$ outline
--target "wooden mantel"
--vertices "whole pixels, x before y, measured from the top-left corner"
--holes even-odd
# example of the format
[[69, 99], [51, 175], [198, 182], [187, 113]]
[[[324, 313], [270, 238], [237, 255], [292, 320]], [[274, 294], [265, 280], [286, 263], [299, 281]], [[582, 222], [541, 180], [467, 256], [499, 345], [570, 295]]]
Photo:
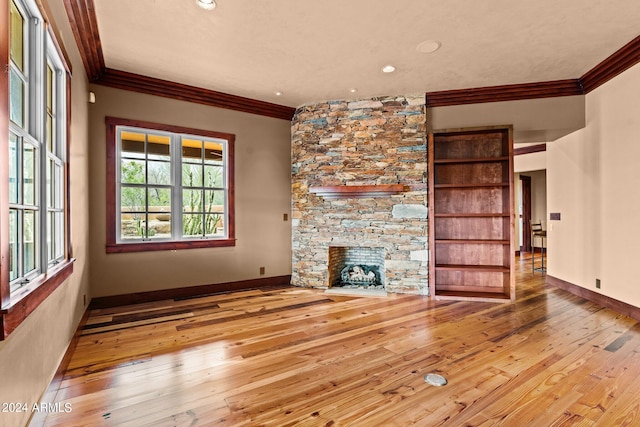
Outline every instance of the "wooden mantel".
[[352, 186], [348, 185], [330, 186], [318, 186], [309, 188], [309, 192], [325, 199], [356, 198], [385, 197], [402, 193], [404, 190], [404, 185], [400, 184], [382, 184], [380, 185], [370, 185]]

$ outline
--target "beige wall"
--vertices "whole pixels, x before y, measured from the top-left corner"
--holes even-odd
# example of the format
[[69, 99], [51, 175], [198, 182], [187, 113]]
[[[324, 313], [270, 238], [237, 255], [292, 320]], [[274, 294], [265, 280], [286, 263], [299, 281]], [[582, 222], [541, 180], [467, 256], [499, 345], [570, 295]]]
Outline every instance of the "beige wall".
[[[96, 103], [90, 106], [91, 152], [90, 209], [91, 219], [91, 274], [92, 292], [95, 297], [237, 281], [260, 278], [259, 269], [263, 265], [267, 271], [263, 277], [291, 275], [291, 221], [283, 222], [283, 214], [290, 213], [291, 151], [290, 122], [251, 114], [216, 108], [94, 85], [91, 90], [96, 93]], [[118, 254], [105, 254], [105, 214], [105, 116], [156, 122], [235, 134], [235, 169], [236, 231], [237, 243], [235, 247]]]
[[[42, 394], [49, 384], [60, 362], [84, 312], [83, 296], [90, 297], [89, 282], [88, 246], [89, 222], [87, 193], [88, 189], [88, 131], [87, 86], [83, 65], [77, 50], [61, 1], [51, 1], [52, 18], [62, 33], [64, 44], [71, 60], [73, 71], [72, 88], [72, 111], [70, 161], [71, 201], [71, 242], [76, 260], [73, 274], [4, 341], [0, 343], [0, 402], [22, 402], [33, 404], [39, 401]], [[26, 425], [30, 413], [0, 413], [0, 425], [7, 427]]]
[[[640, 103], [640, 65], [636, 65], [586, 96], [586, 128], [549, 144], [547, 154], [548, 212], [561, 212], [562, 220], [549, 222], [549, 255], [548, 274], [591, 290], [640, 307], [640, 292], [635, 265], [640, 256], [639, 231], [637, 220], [640, 216], [640, 198], [636, 196], [640, 183], [637, 164], [640, 157]], [[602, 289], [595, 289], [595, 278], [602, 279]]]

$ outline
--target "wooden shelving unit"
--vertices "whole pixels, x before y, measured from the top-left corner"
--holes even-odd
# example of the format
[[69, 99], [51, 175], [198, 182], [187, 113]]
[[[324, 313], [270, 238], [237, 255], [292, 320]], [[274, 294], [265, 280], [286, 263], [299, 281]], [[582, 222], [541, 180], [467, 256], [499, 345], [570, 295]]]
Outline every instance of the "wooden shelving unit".
[[430, 260], [430, 294], [436, 298], [484, 301], [515, 301], [515, 277], [513, 268], [515, 257], [513, 238], [514, 230], [513, 203], [513, 147], [511, 126], [458, 129], [438, 131], [429, 134], [429, 235], [431, 253]]

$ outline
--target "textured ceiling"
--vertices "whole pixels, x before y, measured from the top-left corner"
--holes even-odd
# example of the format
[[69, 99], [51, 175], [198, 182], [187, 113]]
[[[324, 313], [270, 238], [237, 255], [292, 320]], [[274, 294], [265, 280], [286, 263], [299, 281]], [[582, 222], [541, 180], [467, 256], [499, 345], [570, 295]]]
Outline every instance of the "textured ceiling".
[[[199, 8], [194, 0], [94, 0], [100, 36], [107, 67], [293, 107], [318, 101], [413, 93], [578, 78], [640, 34], [640, 0], [393, 0], [217, 0], [217, 8], [210, 12]], [[421, 41], [435, 39], [442, 43], [441, 49], [430, 55], [415, 51]], [[381, 67], [392, 63], [398, 70], [391, 74], [381, 73]]]

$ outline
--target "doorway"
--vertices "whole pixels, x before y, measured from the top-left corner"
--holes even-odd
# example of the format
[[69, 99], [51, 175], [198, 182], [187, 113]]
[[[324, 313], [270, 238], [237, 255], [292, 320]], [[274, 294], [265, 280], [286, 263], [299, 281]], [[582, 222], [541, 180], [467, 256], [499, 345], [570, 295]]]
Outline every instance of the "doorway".
[[520, 214], [520, 225], [521, 241], [520, 252], [529, 252], [531, 248], [531, 235], [529, 231], [531, 220], [531, 213], [532, 209], [531, 204], [531, 176], [520, 175], [521, 189], [521, 203], [522, 208]]

